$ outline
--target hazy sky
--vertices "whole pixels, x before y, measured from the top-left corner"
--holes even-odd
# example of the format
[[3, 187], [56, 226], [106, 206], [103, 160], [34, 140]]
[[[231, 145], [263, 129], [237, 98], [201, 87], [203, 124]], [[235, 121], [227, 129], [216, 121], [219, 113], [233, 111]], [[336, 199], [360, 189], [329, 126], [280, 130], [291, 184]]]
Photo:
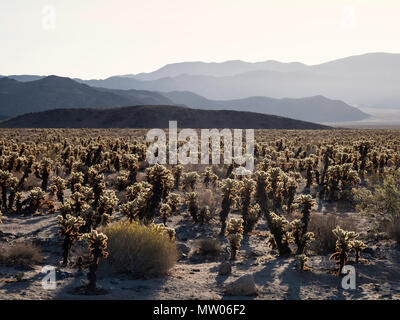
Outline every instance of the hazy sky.
[[400, 42], [398, 36], [400, 29], [400, 0], [300, 0], [128, 0], [0, 0], [0, 74], [53, 74], [85, 78], [104, 78], [112, 75], [152, 71], [168, 63], [187, 61], [219, 62], [238, 59], [252, 62], [273, 59], [287, 62], [299, 61], [309, 64], [315, 64], [342, 57], [369, 52], [383, 52], [400, 53]]

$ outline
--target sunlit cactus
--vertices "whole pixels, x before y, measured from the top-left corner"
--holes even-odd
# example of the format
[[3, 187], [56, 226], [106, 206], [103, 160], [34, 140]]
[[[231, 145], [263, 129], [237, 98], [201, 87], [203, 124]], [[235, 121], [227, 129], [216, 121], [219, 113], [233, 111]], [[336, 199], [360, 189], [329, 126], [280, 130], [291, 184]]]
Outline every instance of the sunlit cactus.
[[122, 157], [122, 164], [123, 168], [127, 170], [129, 172], [128, 177], [128, 184], [132, 184], [136, 182], [137, 172], [139, 168], [139, 161], [138, 156], [137, 156], [133, 154], [124, 154]]
[[74, 171], [73, 172], [72, 171], [68, 180], [68, 184], [69, 182], [71, 192], [74, 193], [75, 191], [75, 185], [78, 184], [82, 184], [84, 180], [84, 175], [82, 172], [78, 172]]
[[289, 224], [288, 220], [270, 211], [269, 217], [270, 215], [270, 220], [269, 227], [271, 234], [267, 241], [271, 248], [278, 250], [280, 256], [284, 256], [290, 254], [291, 252], [289, 245], [293, 241], [293, 237], [291, 233], [287, 229]]
[[161, 199], [165, 199], [168, 195], [173, 186], [173, 177], [170, 171], [163, 166], [158, 164], [151, 167], [146, 169], [146, 174], [147, 182], [152, 185], [152, 191], [146, 216], [146, 220], [151, 220], [155, 218], [156, 211], [160, 203]]
[[35, 214], [40, 207], [43, 200], [44, 202], [45, 197], [45, 193], [40, 187], [36, 187], [30, 191], [28, 198], [29, 199], [29, 203], [28, 212], [33, 214], [34, 212]]
[[97, 232], [96, 230], [93, 230], [89, 233], [85, 233], [81, 238], [88, 243], [90, 256], [91, 260], [89, 267], [89, 271], [87, 275], [89, 281], [87, 285], [88, 292], [96, 292], [97, 286], [96, 287], [97, 278], [96, 274], [98, 267], [98, 265], [100, 258], [104, 258], [108, 256], [108, 252], [106, 251], [107, 247], [107, 242], [108, 238], [105, 234]]
[[128, 171], [122, 170], [124, 171], [120, 171], [118, 177], [117, 176], [116, 186], [117, 190], [124, 190], [128, 187], [130, 183], [129, 178], [129, 171]]
[[168, 204], [164, 203], [162, 203], [160, 209], [160, 216], [163, 222], [164, 226], [168, 225], [167, 224], [167, 220], [171, 213], [171, 208]]
[[297, 255], [304, 254], [306, 249], [315, 238], [313, 233], [308, 231], [308, 227], [310, 219], [310, 216], [312, 208], [316, 203], [314, 199], [313, 199], [311, 195], [300, 195], [296, 200], [297, 203], [299, 203], [302, 209], [302, 216], [301, 221], [297, 219], [291, 222], [292, 232], [294, 239], [295, 244], [296, 242], [297, 248]]
[[6, 211], [7, 209], [7, 193], [10, 185], [10, 181], [12, 177], [12, 174], [8, 171], [0, 170], [0, 185], [2, 190], [1, 191], [2, 195], [1, 200], [1, 207], [3, 211]]
[[192, 172], [184, 173], [182, 179], [183, 190], [187, 192], [190, 188], [191, 191], [194, 191], [196, 184], [198, 181], [200, 177], [198, 173], [194, 171]]
[[206, 223], [211, 219], [210, 208], [210, 207], [206, 205], [206, 206], [201, 207], [201, 208], [198, 215], [198, 219], [201, 225], [205, 224]]
[[363, 241], [359, 240], [354, 240], [352, 243], [352, 248], [355, 254], [355, 263], [359, 264], [360, 255], [361, 251], [365, 250], [367, 247], [367, 246]]
[[75, 241], [79, 240], [80, 236], [81, 236], [79, 231], [81, 226], [85, 225], [85, 221], [80, 217], [74, 217], [68, 214], [65, 218], [61, 215], [57, 216], [58, 224], [60, 228], [59, 231], [59, 235], [64, 238], [62, 246], [62, 257], [63, 259], [61, 264], [65, 266], [68, 265], [68, 258], [70, 250]]
[[34, 168], [34, 172], [36, 176], [37, 177], [43, 180], [42, 181], [41, 187], [43, 191], [47, 191], [48, 181], [50, 175], [51, 167], [53, 163], [54, 162], [50, 159], [45, 157], [39, 163], [35, 164]]
[[181, 165], [175, 165], [173, 169], [174, 185], [174, 189], [175, 189], [179, 190], [180, 182], [181, 177], [183, 172], [183, 166]]
[[249, 178], [244, 178], [240, 183], [240, 187], [239, 192], [240, 200], [241, 212], [244, 225], [244, 232], [246, 235], [249, 231], [248, 223], [249, 224], [248, 218], [252, 197], [256, 187], [256, 182], [253, 180]]
[[97, 218], [93, 227], [95, 228], [100, 224], [104, 226], [107, 225], [110, 220], [115, 208], [118, 204], [118, 199], [115, 194], [116, 193], [112, 190], [105, 190], [101, 195], [99, 199], [98, 205], [96, 209], [97, 213]]
[[66, 183], [65, 180], [58, 176], [54, 176], [50, 179], [50, 183], [49, 190], [52, 195], [56, 194], [58, 200], [62, 203], [64, 202], [64, 192], [66, 187]]
[[129, 201], [133, 201], [134, 200], [140, 195], [144, 193], [148, 194], [151, 193], [152, 193], [152, 186], [150, 183], [143, 181], [142, 182], [138, 182], [130, 186], [126, 189], [126, 196]]
[[246, 217], [246, 223], [244, 227], [244, 234], [248, 234], [252, 232], [257, 224], [258, 220], [261, 218], [262, 212], [258, 204], [249, 207], [248, 213]]
[[177, 212], [177, 208], [181, 203], [181, 197], [179, 194], [175, 193], [169, 193], [166, 199], [167, 199], [167, 204], [170, 206], [171, 210], [171, 215], [173, 215]]
[[308, 257], [304, 254], [300, 254], [295, 256], [296, 259], [299, 263], [299, 268], [301, 271], [305, 271], [312, 270], [307, 266], [306, 265], [307, 260], [308, 262]]
[[235, 260], [237, 255], [237, 251], [238, 251], [240, 247], [241, 241], [243, 238], [243, 219], [239, 218], [241, 219], [230, 218], [227, 223], [225, 235], [230, 245], [230, 254], [231, 254], [230, 258], [231, 260]]
[[222, 208], [219, 215], [220, 215], [221, 227], [220, 235], [224, 235], [226, 228], [226, 220], [232, 207], [234, 206], [237, 200], [237, 196], [239, 184], [238, 181], [228, 178], [223, 180], [218, 184], [221, 189], [222, 193], [222, 202], [221, 206]]
[[199, 216], [198, 218], [200, 207], [199, 209], [199, 205], [198, 196], [196, 192], [190, 192], [185, 194], [185, 203], [188, 209], [188, 211], [192, 218], [194, 222], [198, 222], [199, 220]]
[[208, 187], [210, 183], [215, 186], [216, 184], [217, 179], [218, 181], [218, 176], [213, 172], [211, 167], [207, 167], [203, 173], [203, 182], [206, 187]]
[[332, 231], [337, 238], [336, 245], [336, 252], [330, 256], [330, 260], [334, 259], [339, 266], [338, 270], [338, 274], [340, 275], [344, 266], [345, 266], [348, 259], [348, 255], [353, 246], [353, 242], [359, 235], [359, 234], [351, 231], [347, 231], [343, 230], [338, 226]]

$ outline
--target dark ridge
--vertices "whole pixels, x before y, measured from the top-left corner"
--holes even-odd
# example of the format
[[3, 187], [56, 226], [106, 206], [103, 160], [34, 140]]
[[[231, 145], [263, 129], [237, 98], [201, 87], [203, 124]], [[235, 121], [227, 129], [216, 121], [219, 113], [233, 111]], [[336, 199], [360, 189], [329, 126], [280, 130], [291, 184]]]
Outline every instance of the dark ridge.
[[249, 112], [222, 110], [206, 110], [192, 109], [180, 106], [136, 106], [132, 107], [125, 107], [101, 109], [57, 109], [34, 113], [25, 114], [5, 121], [0, 124], [0, 128], [167, 128], [169, 125], [168, 121], [175, 120], [178, 122], [178, 127], [195, 128], [227, 128], [250, 129], [331, 129], [328, 126], [276, 116]]

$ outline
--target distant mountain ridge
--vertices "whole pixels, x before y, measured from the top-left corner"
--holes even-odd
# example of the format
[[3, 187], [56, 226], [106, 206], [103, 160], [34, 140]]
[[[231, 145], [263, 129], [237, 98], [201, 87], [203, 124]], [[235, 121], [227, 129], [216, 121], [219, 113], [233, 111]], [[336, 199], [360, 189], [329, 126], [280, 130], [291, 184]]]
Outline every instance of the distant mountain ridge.
[[227, 76], [231, 76], [242, 73], [260, 70], [266, 70], [284, 72], [290, 72], [304, 70], [307, 66], [299, 62], [295, 62], [285, 63], [273, 60], [252, 63], [239, 60], [233, 60], [219, 63], [213, 62], [205, 63], [207, 62], [188, 62], [169, 64], [151, 73], [141, 73], [136, 75], [132, 74], [122, 76], [146, 81], [151, 80], [155, 80], [163, 78], [180, 76], [185, 74], [190, 75], [198, 75], [220, 77]]
[[[380, 108], [400, 108], [400, 92], [397, 85], [400, 81], [400, 54], [383, 53], [377, 52], [343, 58], [316, 65], [308, 66], [300, 63], [288, 64], [278, 63], [275, 68], [273, 64], [266, 65], [262, 63], [251, 64], [240, 62], [229, 62], [218, 64], [190, 63], [181, 63], [168, 65], [152, 73], [124, 76], [116, 76], [101, 80], [80, 80], [83, 82], [92, 85], [116, 89], [138, 89], [156, 91], [190, 91], [212, 100], [224, 100], [241, 99], [253, 96], [263, 96], [275, 98], [300, 98], [309, 96], [322, 95], [331, 99], [341, 100], [349, 104], [357, 106], [366, 106]], [[231, 69], [227, 67], [231, 65], [235, 65]]]
[[170, 120], [177, 120], [179, 128], [218, 128], [259, 129], [328, 129], [331, 128], [323, 125], [270, 115], [259, 114], [250, 112], [203, 110], [177, 106], [135, 106], [133, 107], [125, 107], [102, 109], [57, 109], [34, 113], [30, 113], [7, 120], [0, 123], [0, 128], [168, 128]]
[[348, 121], [365, 119], [368, 115], [340, 101], [335, 101], [322, 97], [314, 97], [298, 99], [275, 99], [264, 97], [253, 97], [237, 100], [222, 101], [210, 100], [190, 92], [172, 92], [166, 93], [132, 89], [128, 90], [122, 90], [97, 87], [77, 82], [69, 78], [51, 76], [28, 82], [21, 82], [8, 78], [0, 78], [0, 114], [11, 116], [21, 115], [25, 113], [43, 111], [58, 108], [80, 108], [84, 107], [101, 108], [141, 105], [184, 105], [202, 109], [248, 111], [281, 116], [307, 121], [320, 122]]
[[0, 114], [11, 116], [19, 115], [30, 112], [42, 111], [57, 108], [68, 108], [91, 107], [99, 108], [125, 106], [145, 104], [174, 104], [169, 99], [157, 93], [146, 91], [131, 90], [122, 94], [121, 92], [108, 89], [97, 89], [84, 84], [79, 83], [69, 78], [53, 76], [49, 76], [38, 80], [26, 82], [21, 82], [8, 78], [0, 78]]
[[21, 82], [8, 78], [0, 78], [0, 114], [11, 116], [21, 115], [25, 113], [43, 111], [58, 108], [80, 108], [84, 107], [101, 108], [141, 105], [184, 105], [202, 109], [248, 111], [287, 117], [305, 121], [322, 122], [349, 121], [365, 119], [368, 115], [340, 101], [334, 101], [320, 96], [298, 99], [275, 99], [264, 97], [252, 97], [244, 99], [223, 101], [210, 100], [190, 92], [155, 92], [144, 90], [122, 90], [97, 87], [77, 82], [69, 78], [50, 76], [41, 79], [27, 82]]
[[286, 98], [284, 99], [276, 99], [265, 97], [251, 97], [243, 99], [231, 100], [210, 100], [190, 92], [186, 92], [172, 91], [174, 92], [162, 93], [162, 94], [177, 104], [187, 105], [191, 107], [212, 110], [226, 110], [247, 111], [260, 113], [277, 115], [305, 121], [322, 122], [356, 121], [368, 118], [370, 116], [358, 109], [348, 105], [341, 101], [328, 99], [322, 96], [318, 96], [295, 99]]

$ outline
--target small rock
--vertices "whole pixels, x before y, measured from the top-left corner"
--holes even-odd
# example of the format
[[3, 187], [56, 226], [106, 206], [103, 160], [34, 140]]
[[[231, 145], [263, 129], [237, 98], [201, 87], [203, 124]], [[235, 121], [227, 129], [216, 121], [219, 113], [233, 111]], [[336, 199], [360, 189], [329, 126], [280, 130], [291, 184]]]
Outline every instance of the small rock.
[[218, 272], [219, 275], [229, 275], [231, 272], [232, 268], [230, 263], [226, 261], [227, 262], [223, 262], [219, 267]]
[[226, 286], [226, 293], [227, 295], [238, 296], [248, 296], [257, 295], [257, 288], [254, 281], [253, 275], [246, 275], [241, 277], [235, 281], [231, 283]]
[[190, 247], [185, 244], [181, 243], [180, 243], [176, 244], [176, 246], [179, 254], [179, 258], [186, 258], [188, 255], [190, 251]]

